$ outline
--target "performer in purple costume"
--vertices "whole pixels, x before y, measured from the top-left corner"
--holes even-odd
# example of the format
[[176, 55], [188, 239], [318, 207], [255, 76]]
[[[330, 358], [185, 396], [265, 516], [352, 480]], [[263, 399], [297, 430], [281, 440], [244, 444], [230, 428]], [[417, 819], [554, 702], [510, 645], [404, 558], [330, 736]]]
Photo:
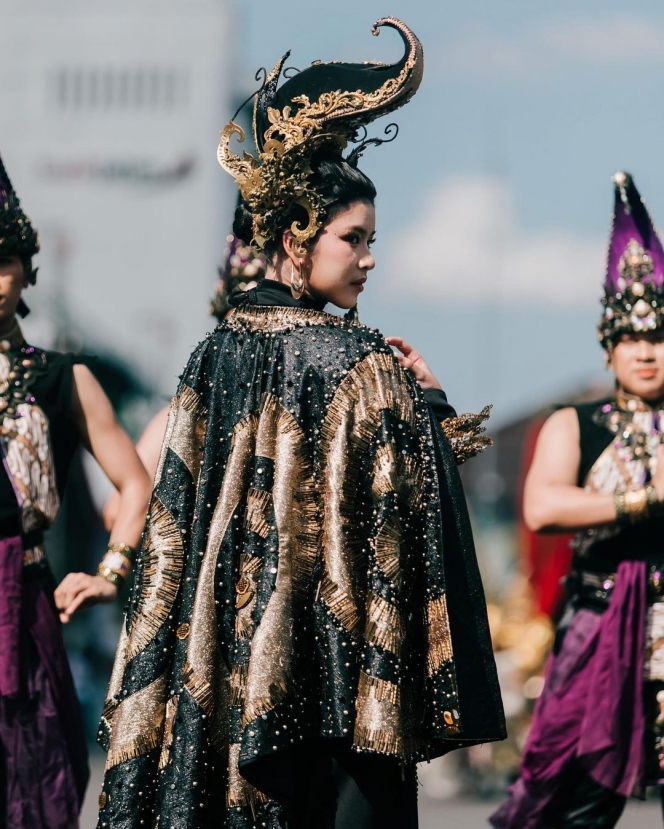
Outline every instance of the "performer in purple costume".
[[[89, 369], [75, 356], [40, 350], [27, 344], [14, 315], [28, 313], [21, 294], [37, 278], [31, 259], [39, 250], [36, 233], [25, 215], [0, 159], [0, 459], [0, 784], [0, 827], [11, 829], [76, 829], [88, 776], [86, 746], [81, 713], [66, 656], [60, 628], [79, 609], [116, 598], [120, 582], [130, 573], [132, 550], [139, 541], [149, 498], [150, 482], [128, 437], [115, 419], [111, 405]], [[120, 492], [121, 504], [109, 547], [96, 576], [71, 572], [55, 590], [43, 545], [43, 532], [55, 521], [72, 457], [80, 442], [89, 448]]]
[[664, 249], [631, 176], [621, 172], [614, 175], [615, 203], [599, 337], [616, 380], [616, 393], [608, 400], [559, 409], [544, 425], [524, 493], [524, 516], [534, 532], [577, 532], [572, 570], [568, 580], [570, 600], [561, 622], [517, 780], [506, 803], [490, 819], [496, 829], [567, 829], [571, 827], [613, 827], [618, 823], [628, 796], [644, 797], [646, 784], [664, 784], [664, 455], [661, 427], [664, 405]]

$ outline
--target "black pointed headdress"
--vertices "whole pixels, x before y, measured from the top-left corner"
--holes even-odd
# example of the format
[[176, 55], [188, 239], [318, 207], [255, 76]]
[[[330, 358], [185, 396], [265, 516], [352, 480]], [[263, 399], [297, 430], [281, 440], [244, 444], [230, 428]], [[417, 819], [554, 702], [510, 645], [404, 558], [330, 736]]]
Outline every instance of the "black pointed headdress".
[[[19, 199], [14, 190], [1, 158], [0, 159], [0, 254], [7, 256], [18, 256], [25, 262], [29, 261], [39, 250], [38, 236], [29, 219], [22, 210]], [[32, 270], [28, 277], [33, 284], [36, 277], [36, 270]]]
[[[356, 140], [360, 129], [382, 115], [394, 111], [408, 102], [418, 89], [423, 74], [423, 51], [419, 40], [404, 23], [391, 16], [377, 21], [372, 30], [376, 36], [382, 27], [391, 27], [399, 32], [406, 47], [405, 55], [396, 64], [368, 63], [318, 62], [289, 78], [279, 87], [283, 67], [290, 54], [286, 54], [267, 76], [254, 101], [253, 134], [257, 158], [245, 151], [240, 157], [230, 150], [230, 138], [236, 134], [240, 142], [245, 140], [245, 131], [232, 120], [222, 131], [218, 151], [219, 164], [238, 182], [242, 197], [252, 212], [255, 243], [262, 248], [266, 242], [276, 237], [280, 224], [296, 204], [302, 206], [308, 214], [308, 224], [303, 227], [296, 223], [292, 227], [295, 251], [304, 256], [307, 243], [315, 236], [322, 224], [325, 206], [308, 180], [312, 173], [310, 162], [316, 152], [323, 149], [341, 154], [350, 141]], [[381, 143], [377, 138], [366, 143]]]

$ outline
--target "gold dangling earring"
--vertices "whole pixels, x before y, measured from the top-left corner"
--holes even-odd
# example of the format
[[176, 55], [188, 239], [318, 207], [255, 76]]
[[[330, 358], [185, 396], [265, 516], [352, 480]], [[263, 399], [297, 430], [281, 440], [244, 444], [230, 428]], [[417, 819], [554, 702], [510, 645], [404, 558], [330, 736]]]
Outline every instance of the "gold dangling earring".
[[292, 296], [295, 300], [299, 300], [304, 293], [305, 284], [304, 283], [304, 279], [302, 275], [302, 263], [300, 259], [299, 266], [299, 279], [296, 280], [295, 273], [295, 269], [293, 263], [291, 263], [291, 279], [290, 288]]

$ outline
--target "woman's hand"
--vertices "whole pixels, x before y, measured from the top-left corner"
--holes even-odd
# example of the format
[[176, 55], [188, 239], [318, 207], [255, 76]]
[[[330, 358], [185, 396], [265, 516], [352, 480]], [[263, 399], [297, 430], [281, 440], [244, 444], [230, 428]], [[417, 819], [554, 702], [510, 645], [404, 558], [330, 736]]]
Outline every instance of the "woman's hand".
[[410, 370], [423, 390], [432, 389], [442, 389], [440, 384], [423, 358], [414, 348], [403, 339], [399, 337], [389, 337], [385, 339], [389, 345], [397, 348], [400, 353], [395, 356], [402, 367]]
[[92, 576], [81, 572], [68, 574], [56, 589], [54, 594], [55, 602], [62, 623], [68, 623], [75, 612], [99, 603], [111, 603], [116, 599], [118, 591], [115, 585], [98, 576]]

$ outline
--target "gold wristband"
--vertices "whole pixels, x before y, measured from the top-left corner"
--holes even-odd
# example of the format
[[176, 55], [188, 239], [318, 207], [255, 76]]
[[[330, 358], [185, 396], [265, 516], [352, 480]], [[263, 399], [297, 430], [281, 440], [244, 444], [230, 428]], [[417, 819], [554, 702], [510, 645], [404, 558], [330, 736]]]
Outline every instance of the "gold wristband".
[[97, 571], [97, 575], [105, 579], [119, 588], [131, 572], [134, 555], [133, 549], [128, 545], [123, 542], [114, 542], [108, 546], [107, 551], [99, 565]]
[[118, 573], [100, 565], [97, 571], [97, 575], [115, 586], [119, 590], [124, 583], [124, 578]]
[[649, 516], [649, 505], [651, 497], [646, 487], [634, 490], [614, 494], [614, 501], [616, 508], [616, 515], [617, 523], [622, 526], [631, 526], [640, 522]]
[[119, 553], [127, 558], [131, 562], [133, 562], [135, 555], [135, 550], [129, 545], [124, 542], [114, 542], [108, 544], [107, 553]]

